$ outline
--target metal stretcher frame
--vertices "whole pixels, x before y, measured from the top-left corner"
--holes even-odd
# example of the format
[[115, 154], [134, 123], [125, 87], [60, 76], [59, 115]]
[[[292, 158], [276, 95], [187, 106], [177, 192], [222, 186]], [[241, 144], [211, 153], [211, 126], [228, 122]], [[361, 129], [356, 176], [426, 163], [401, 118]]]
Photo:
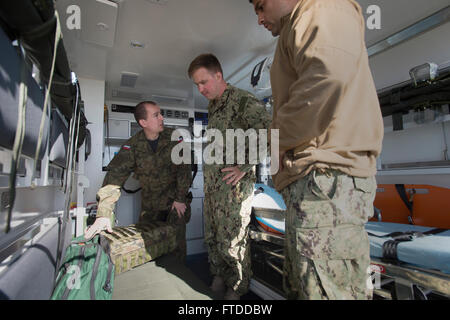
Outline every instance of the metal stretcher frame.
[[374, 271], [381, 276], [380, 288], [374, 288], [374, 293], [386, 298], [386, 294], [390, 294], [391, 297], [387, 296], [387, 298], [392, 298], [392, 292], [387, 292], [383, 285], [393, 281], [395, 288], [395, 293], [397, 300], [413, 300], [418, 293], [425, 296], [430, 293], [430, 292], [434, 292], [444, 296], [448, 299], [450, 299], [450, 275], [434, 270], [422, 268], [405, 263], [399, 262], [388, 262], [378, 258], [371, 257], [371, 264], [380, 267], [381, 271]]
[[[432, 292], [437, 293], [445, 299], [450, 299], [450, 275], [434, 270], [421, 268], [400, 262], [386, 262], [379, 258], [375, 258], [371, 257], [371, 265], [378, 266], [378, 271], [374, 271], [380, 275], [379, 287], [374, 287], [374, 294], [385, 299], [412, 300], [419, 296], [419, 298], [426, 299], [428, 294]], [[265, 231], [258, 227], [257, 230], [250, 230], [249, 235], [251, 240], [256, 241], [266, 241], [280, 246], [284, 246], [284, 237], [279, 235], [273, 234]], [[274, 252], [272, 255], [284, 260], [282, 253]], [[390, 284], [394, 286], [394, 291], [385, 288]], [[279, 268], [273, 268], [275, 272], [280, 272]], [[376, 280], [374, 285], [378, 286]], [[373, 279], [377, 276], [372, 275]]]

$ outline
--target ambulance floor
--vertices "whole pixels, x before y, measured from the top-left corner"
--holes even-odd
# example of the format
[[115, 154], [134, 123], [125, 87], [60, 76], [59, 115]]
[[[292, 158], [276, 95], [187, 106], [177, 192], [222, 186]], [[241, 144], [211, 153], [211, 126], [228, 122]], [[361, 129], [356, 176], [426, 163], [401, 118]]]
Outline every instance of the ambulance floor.
[[185, 265], [180, 264], [173, 255], [166, 255], [119, 275], [115, 277], [114, 289], [112, 299], [115, 300], [211, 300], [217, 297], [212, 293], [207, 284], [200, 279]]
[[[212, 292], [209, 288], [212, 278], [209, 269], [207, 253], [187, 256], [185, 265], [180, 264], [173, 255], [167, 255], [123, 273], [115, 277], [114, 290], [112, 300], [215, 300], [224, 298]], [[243, 300], [259, 300], [260, 298], [252, 292], [250, 292], [240, 298]]]

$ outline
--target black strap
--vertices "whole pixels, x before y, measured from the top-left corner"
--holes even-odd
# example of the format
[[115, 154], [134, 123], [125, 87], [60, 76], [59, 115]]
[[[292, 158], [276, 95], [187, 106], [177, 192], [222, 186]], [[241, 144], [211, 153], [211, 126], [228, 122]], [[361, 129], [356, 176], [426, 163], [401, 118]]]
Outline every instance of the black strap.
[[410, 241], [418, 237], [421, 237], [427, 235], [433, 235], [441, 233], [449, 230], [450, 229], [435, 228], [428, 231], [422, 232], [415, 231], [395, 232], [383, 235], [378, 235], [368, 232], [368, 235], [380, 238], [385, 238], [390, 237], [394, 239], [394, 240], [405, 241], [401, 239], [409, 239], [406, 241]]
[[98, 274], [99, 266], [101, 258], [102, 250], [103, 249], [99, 242], [96, 245], [97, 248], [95, 260], [93, 267], [90, 284], [90, 299], [92, 300], [96, 300], [96, 294], [95, 281]]
[[190, 186], [191, 188], [192, 186], [198, 171], [198, 164], [195, 164], [193, 160], [194, 160], [192, 157], [191, 171], [193, 171], [193, 175]]
[[414, 224], [413, 221], [412, 214], [413, 216], [413, 202], [409, 200], [409, 199], [406, 193], [405, 185], [403, 184], [395, 184], [395, 187], [400, 197], [409, 210], [410, 214], [408, 218], [410, 224]]
[[[252, 72], [251, 79], [251, 83], [254, 88], [258, 83], [260, 79], [262, 71], [262, 69], [267, 58], [266, 58], [256, 65], [255, 66]], [[258, 69], [257, 73], [255, 74], [256, 69]]]
[[397, 250], [398, 244], [402, 241], [390, 240], [388, 241], [387, 241], [383, 244], [382, 249], [383, 258], [385, 259], [398, 261]]
[[126, 189], [123, 185], [122, 188], [125, 192], [129, 194], [133, 194], [136, 193], [142, 189], [140, 186], [139, 188], [135, 190], [132, 190]]
[[435, 228], [433, 229], [432, 229], [428, 231], [422, 233], [422, 234], [427, 235], [433, 235], [444, 232], [449, 230], [450, 229]]
[[438, 234], [447, 231], [448, 229], [435, 228], [425, 232], [410, 231], [402, 232], [393, 232], [388, 234], [382, 235], [376, 235], [369, 232], [368, 231], [368, 235], [380, 238], [385, 238], [390, 237], [394, 240], [389, 240], [383, 243], [382, 250], [382, 254], [384, 259], [393, 260], [398, 261], [397, 250], [399, 243], [404, 242], [408, 242], [421, 237]]

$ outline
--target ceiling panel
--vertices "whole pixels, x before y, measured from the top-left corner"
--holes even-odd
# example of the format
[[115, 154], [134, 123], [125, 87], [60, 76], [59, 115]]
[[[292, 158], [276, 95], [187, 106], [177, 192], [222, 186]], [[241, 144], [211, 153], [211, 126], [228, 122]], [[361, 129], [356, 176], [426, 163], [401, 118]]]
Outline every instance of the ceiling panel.
[[[56, 5], [62, 19], [64, 39], [71, 66], [78, 76], [105, 80], [108, 88], [123, 89], [149, 96], [153, 94], [168, 96], [187, 96], [190, 107], [205, 108], [208, 101], [199, 95], [186, 75], [189, 62], [200, 53], [213, 52], [223, 64], [225, 80], [251, 91], [249, 76], [255, 64], [274, 52], [276, 41], [263, 27], [257, 25], [256, 16], [250, 3], [246, 0], [116, 0], [117, 12], [115, 29], [105, 32], [105, 39], [114, 31], [114, 42], [111, 38], [105, 43], [83, 41], [87, 30], [68, 30], [63, 20], [68, 18], [66, 10], [69, 5], [80, 5], [82, 19], [88, 19], [82, 25], [100, 26], [106, 13], [104, 0], [68, 0], [57, 0]], [[377, 42], [448, 5], [448, 0], [360, 0], [364, 13], [369, 5], [378, 5], [381, 10], [381, 30], [366, 30], [366, 43], [369, 45]], [[121, 76], [123, 72], [139, 74], [134, 88], [120, 88]], [[131, 47], [131, 42], [139, 42], [144, 48]], [[93, 36], [98, 37], [102, 30], [96, 28]]]

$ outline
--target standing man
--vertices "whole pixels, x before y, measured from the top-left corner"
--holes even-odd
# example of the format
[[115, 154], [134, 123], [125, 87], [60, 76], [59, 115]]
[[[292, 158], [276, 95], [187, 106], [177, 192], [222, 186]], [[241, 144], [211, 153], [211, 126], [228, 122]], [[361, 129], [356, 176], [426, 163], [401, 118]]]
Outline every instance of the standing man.
[[371, 299], [372, 291], [367, 284], [369, 262], [369, 241], [363, 226], [373, 214], [373, 202], [376, 190], [376, 158], [380, 154], [383, 134], [383, 123], [377, 96], [369, 65], [364, 39], [365, 22], [359, 5], [352, 0], [251, 0], [258, 18], [258, 23], [279, 38], [271, 70], [271, 81], [274, 106], [272, 129], [279, 129], [280, 169], [273, 177], [274, 185], [282, 194], [287, 206], [285, 254], [285, 288], [289, 299]]
[[98, 191], [97, 196], [99, 200], [97, 218], [93, 225], [85, 231], [85, 238], [89, 239], [104, 229], [112, 233], [111, 219], [116, 203], [121, 193], [120, 189], [132, 172], [141, 185], [142, 195], [141, 211], [139, 222], [166, 221], [176, 224], [178, 228], [177, 235], [178, 248], [176, 252], [182, 262], [186, 255], [186, 241], [185, 237], [186, 225], [190, 217], [189, 199], [186, 198], [191, 182], [191, 174], [190, 165], [175, 165], [171, 159], [172, 148], [179, 142], [171, 140], [173, 129], [164, 129], [163, 118], [160, 111], [160, 107], [153, 101], [143, 101], [136, 106], [134, 115], [137, 122], [142, 129], [128, 140], [124, 144], [108, 166], [108, 172], [104, 179], [102, 188]]
[[[238, 165], [234, 156], [234, 164], [226, 163], [224, 151], [223, 164], [204, 164], [204, 193], [205, 241], [207, 245], [211, 272], [214, 276], [211, 288], [218, 293], [228, 287], [224, 299], [238, 299], [248, 291], [251, 274], [251, 267], [248, 237], [248, 226], [250, 221], [251, 203], [256, 176], [254, 170], [255, 165], [246, 161], [244, 165]], [[263, 105], [250, 93], [227, 84], [223, 78], [223, 71], [217, 58], [211, 54], [202, 54], [194, 59], [189, 66], [188, 73], [189, 77], [197, 86], [199, 92], [209, 100], [208, 111], [208, 129], [216, 129], [220, 131], [224, 142], [226, 146], [226, 129], [241, 129], [245, 132], [249, 129], [267, 129], [270, 123], [270, 116]], [[226, 153], [244, 153], [247, 160], [249, 147], [240, 151], [235, 145], [234, 150], [226, 150]]]

